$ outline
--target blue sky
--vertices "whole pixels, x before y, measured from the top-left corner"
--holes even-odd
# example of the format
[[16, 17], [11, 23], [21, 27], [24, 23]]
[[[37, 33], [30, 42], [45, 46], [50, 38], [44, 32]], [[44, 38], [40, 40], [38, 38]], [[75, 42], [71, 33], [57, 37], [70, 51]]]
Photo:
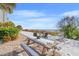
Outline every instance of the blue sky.
[[59, 3], [61, 4], [56, 3], [58, 4], [54, 3], [18, 3], [18, 5], [17, 3], [13, 13], [9, 15], [8, 14], [9, 19], [15, 23], [17, 25], [22, 25], [23, 28], [30, 29], [53, 29], [57, 28], [57, 25], [58, 21], [62, 20], [60, 19], [63, 18], [63, 16], [79, 16], [79, 4], [75, 3], [77, 4], [67, 4], [69, 3], [64, 4], [63, 2], [63, 4]]

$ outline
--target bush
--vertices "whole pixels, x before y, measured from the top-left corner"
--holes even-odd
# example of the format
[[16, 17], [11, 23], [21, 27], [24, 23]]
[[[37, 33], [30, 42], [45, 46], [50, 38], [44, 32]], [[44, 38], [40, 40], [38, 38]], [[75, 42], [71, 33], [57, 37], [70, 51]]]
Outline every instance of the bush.
[[22, 30], [23, 29], [21, 25], [17, 25], [16, 28], [19, 28], [17, 29]]
[[5, 27], [4, 28], [0, 28], [0, 39], [3, 39], [5, 42], [16, 39], [18, 35], [19, 31], [17, 28], [13, 27], [7, 27], [9, 28]]
[[3, 26], [6, 27], [15, 27], [15, 24], [12, 22], [11, 21], [3, 23]]
[[67, 16], [65, 17], [58, 22], [58, 26], [63, 33], [64, 31], [64, 37], [71, 39], [74, 39], [79, 38], [79, 33], [78, 28], [79, 30], [78, 26], [79, 28], [79, 21], [77, 17], [71, 16]]

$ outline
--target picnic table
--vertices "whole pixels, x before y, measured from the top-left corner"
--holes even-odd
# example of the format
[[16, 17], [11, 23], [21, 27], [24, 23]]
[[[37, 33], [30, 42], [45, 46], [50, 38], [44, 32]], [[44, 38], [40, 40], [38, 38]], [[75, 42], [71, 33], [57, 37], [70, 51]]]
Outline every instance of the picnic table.
[[25, 32], [23, 31], [20, 33], [26, 37], [28, 41], [28, 46], [30, 43], [30, 41], [34, 41], [33, 42], [38, 44], [42, 46], [43, 46], [43, 50], [42, 53], [46, 52], [45, 51], [45, 50], [48, 51], [50, 49], [56, 48], [54, 47], [58, 44], [55, 43], [55, 41], [49, 40], [45, 38], [42, 38], [38, 39], [32, 35], [34, 34], [30, 32]]

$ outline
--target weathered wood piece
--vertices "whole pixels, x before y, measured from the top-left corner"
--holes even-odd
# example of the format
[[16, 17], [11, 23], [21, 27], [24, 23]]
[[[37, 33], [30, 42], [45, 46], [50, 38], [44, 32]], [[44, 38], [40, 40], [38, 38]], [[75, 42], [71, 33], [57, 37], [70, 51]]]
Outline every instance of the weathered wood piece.
[[21, 46], [26, 52], [29, 56], [39, 56], [40, 54], [31, 47], [25, 44], [26, 43], [22, 43], [20, 44]]

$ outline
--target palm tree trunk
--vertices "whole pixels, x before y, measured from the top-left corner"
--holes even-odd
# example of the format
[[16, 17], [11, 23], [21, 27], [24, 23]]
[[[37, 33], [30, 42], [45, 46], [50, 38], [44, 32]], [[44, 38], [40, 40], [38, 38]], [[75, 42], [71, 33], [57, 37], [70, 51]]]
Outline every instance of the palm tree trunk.
[[5, 21], [5, 12], [3, 10], [3, 24]]
[[5, 12], [3, 10], [3, 22], [2, 20], [3, 24], [2, 27], [4, 27], [5, 17]]

